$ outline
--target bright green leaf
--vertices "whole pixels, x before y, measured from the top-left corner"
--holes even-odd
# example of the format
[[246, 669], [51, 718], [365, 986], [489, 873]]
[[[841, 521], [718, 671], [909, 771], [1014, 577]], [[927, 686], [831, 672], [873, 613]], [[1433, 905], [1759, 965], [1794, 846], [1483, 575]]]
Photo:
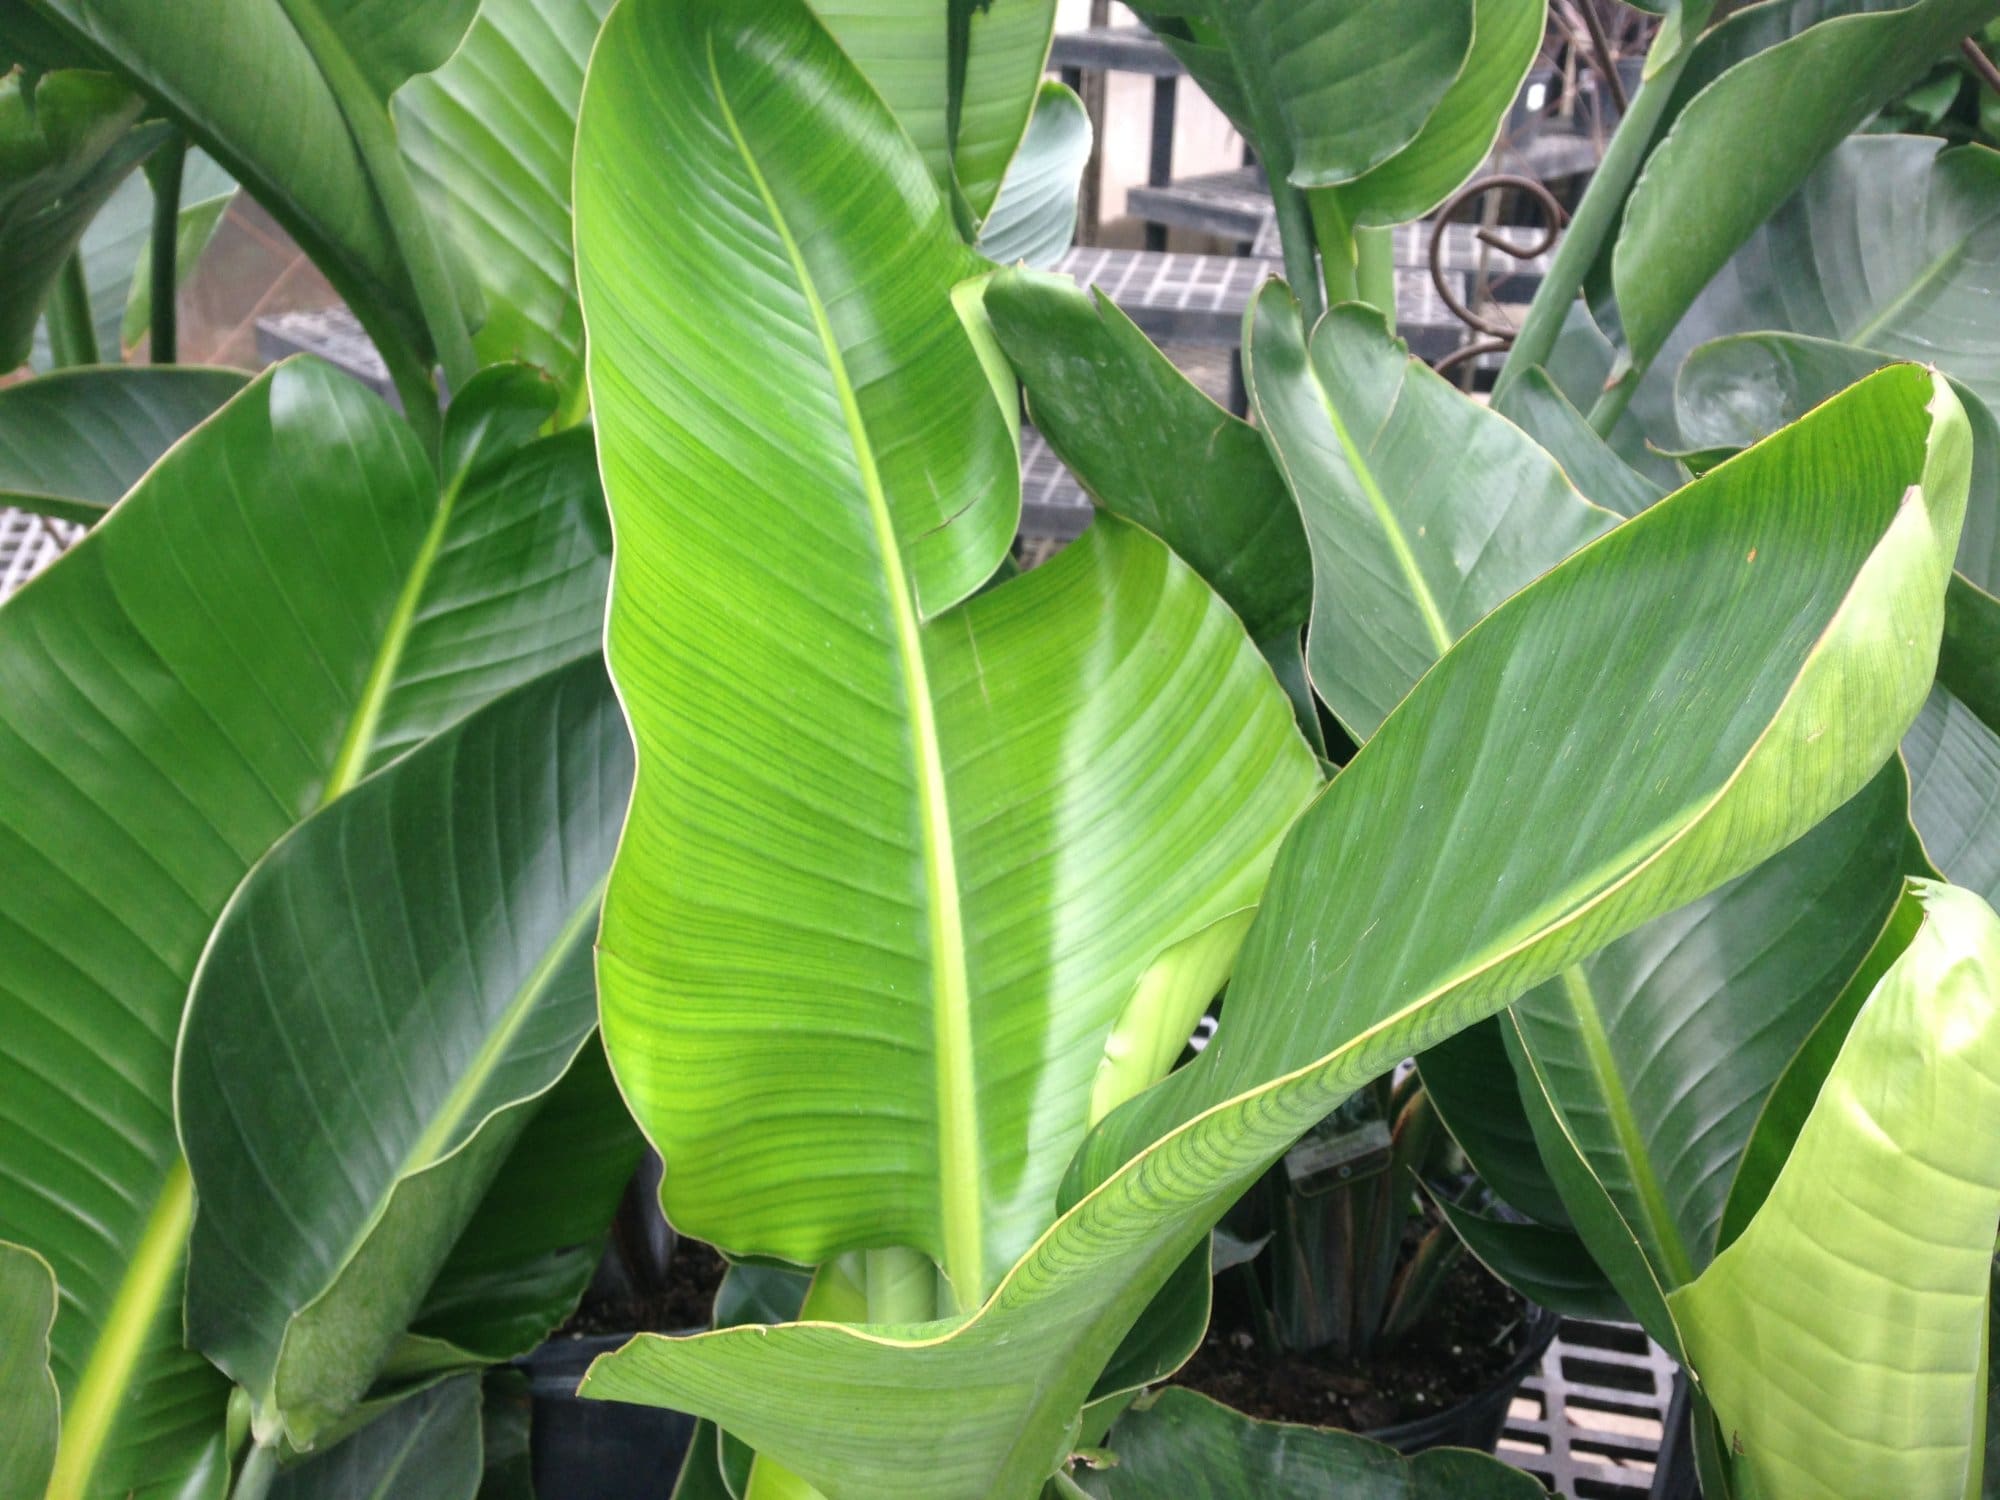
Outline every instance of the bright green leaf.
[[[949, 296], [971, 264], [919, 160], [879, 101], [798, 1], [637, 3], [614, 14], [585, 94], [578, 177], [579, 243], [602, 459], [620, 535], [608, 647], [642, 757], [640, 786], [607, 903], [600, 969], [606, 1044], [628, 1101], [669, 1164], [664, 1199], [675, 1225], [731, 1251], [817, 1265], [845, 1251], [908, 1246], [944, 1265], [958, 1299], [972, 1306], [1051, 1219], [1055, 1186], [1122, 1046], [1183, 1039], [1224, 977], [1240, 931], [1212, 931], [1254, 903], [1277, 838], [1318, 777], [1281, 695], [1235, 619], [1165, 547], [1135, 528], [1103, 521], [1053, 563], [957, 604], [992, 573], [1013, 532], [1019, 472], [1005, 416]], [[625, 190], [635, 163], [664, 176], [657, 196]], [[791, 60], [780, 88], [760, 60], [774, 46]], [[1187, 732], [1189, 702], [1214, 734]]]
[[[1308, 1127], [1361, 1084], [1633, 928], [1756, 866], [1861, 788], [1889, 754], [1927, 686], [1969, 463], [1964, 423], [1944, 386], [1908, 366], [1881, 374], [1580, 552], [1479, 623], [1421, 682], [1291, 830], [1248, 939], [1221, 1029], [1196, 1060], [1110, 1116], [1086, 1144], [1075, 1172], [1081, 1196], [972, 1316], [913, 1326], [792, 1325], [679, 1340], [645, 1337], [592, 1367], [589, 1394], [678, 1405], [718, 1420], [834, 1497], [1025, 1500], [1066, 1455], [1080, 1405], [1113, 1347], [1225, 1208]], [[1750, 551], [1789, 558], [1786, 570], [1748, 571]]]
[[1983, 1449], [1983, 1392], [1970, 1396], [1986, 1363], [1986, 1316], [1995, 1219], [2000, 1216], [2000, 1164], [1991, 1148], [2000, 1117], [2000, 922], [1978, 896], [1949, 887], [1914, 881], [1908, 899], [1922, 904], [1924, 920], [1860, 1012], [1769, 1196], [1743, 1233], [1695, 1283], [1670, 1298], [1698, 1380], [1717, 1411], [1734, 1468], [1771, 1500], [1842, 1499], [1856, 1495], [1961, 1496], [1976, 1483]]

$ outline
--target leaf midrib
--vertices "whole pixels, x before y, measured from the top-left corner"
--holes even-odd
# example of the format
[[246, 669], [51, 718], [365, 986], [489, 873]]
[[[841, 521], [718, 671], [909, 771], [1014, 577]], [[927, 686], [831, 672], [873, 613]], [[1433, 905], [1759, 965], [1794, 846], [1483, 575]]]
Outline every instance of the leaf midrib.
[[944, 1271], [962, 1311], [978, 1307], [985, 1289], [978, 1116], [965, 935], [942, 755], [918, 617], [870, 437], [838, 339], [797, 240], [737, 120], [721, 76], [712, 31], [706, 37], [708, 71], [720, 114], [785, 249], [820, 340], [860, 473], [889, 598], [909, 713], [928, 911], [938, 1140], [938, 1186]]
[[1561, 973], [1561, 984], [1576, 1024], [1575, 1033], [1587, 1066], [1628, 1169], [1651, 1240], [1659, 1248], [1674, 1285], [1685, 1285], [1696, 1277], [1691, 1256], [1672, 1215], [1610, 1043], [1593, 988], [1581, 965], [1572, 965]]

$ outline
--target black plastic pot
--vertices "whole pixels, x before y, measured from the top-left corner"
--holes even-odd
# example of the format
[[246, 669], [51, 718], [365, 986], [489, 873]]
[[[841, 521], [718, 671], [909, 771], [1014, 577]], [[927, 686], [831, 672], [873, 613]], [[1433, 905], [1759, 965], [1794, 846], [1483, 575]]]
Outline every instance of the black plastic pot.
[[532, 1403], [531, 1454], [537, 1500], [669, 1500], [684, 1461], [695, 1425], [691, 1415], [665, 1409], [580, 1398], [574, 1393], [592, 1359], [627, 1343], [626, 1335], [556, 1339], [540, 1347], [516, 1365], [527, 1375]]
[[1690, 1394], [1685, 1374], [1677, 1371], [1674, 1377], [1673, 1392], [1664, 1425], [1662, 1446], [1656, 1465], [1653, 1483], [1648, 1492], [1649, 1500], [1701, 1500], [1691, 1427]]
[[1365, 1435], [1407, 1454], [1442, 1446], [1462, 1447], [1490, 1453], [1497, 1448], [1512, 1399], [1525, 1377], [1537, 1367], [1556, 1334], [1561, 1321], [1559, 1315], [1538, 1307], [1534, 1308], [1525, 1345], [1498, 1379], [1484, 1391], [1453, 1406], [1427, 1416], [1369, 1431]]

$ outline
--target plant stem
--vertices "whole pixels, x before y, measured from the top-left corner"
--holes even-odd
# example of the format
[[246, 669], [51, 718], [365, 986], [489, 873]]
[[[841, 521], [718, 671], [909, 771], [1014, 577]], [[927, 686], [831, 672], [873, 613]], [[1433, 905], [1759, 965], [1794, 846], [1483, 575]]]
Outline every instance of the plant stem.
[[187, 146], [185, 136], [176, 131], [159, 149], [149, 167], [154, 193], [150, 254], [150, 358], [152, 363], [169, 365], [177, 362], [178, 237], [183, 171]]
[[1324, 310], [1315, 262], [1313, 228], [1308, 216], [1306, 196], [1301, 190], [1274, 177], [1271, 183], [1287, 279], [1300, 302], [1305, 326], [1310, 329]]
[[264, 1500], [277, 1476], [278, 1468], [276, 1447], [259, 1441], [252, 1446], [239, 1471], [230, 1495], [230, 1500]]
[[1629, 404], [1646, 370], [1646, 365], [1629, 365], [1597, 396], [1587, 416], [1590, 426], [1600, 436], [1607, 436]]
[[1078, 1500], [1092, 1500], [1089, 1494], [1063, 1469], [1058, 1469], [1051, 1477], [1051, 1482], [1057, 1493], [1069, 1499], [1074, 1496]]
[[928, 1321], [938, 1317], [938, 1280], [935, 1265], [925, 1254], [907, 1247], [865, 1251], [865, 1281], [868, 1322], [875, 1323], [911, 1323]]
[[1327, 306], [1359, 298], [1356, 236], [1341, 210], [1336, 194], [1329, 190], [1309, 190], [1305, 194], [1319, 251], [1321, 271]]
[[1397, 295], [1394, 261], [1394, 229], [1389, 227], [1359, 228], [1355, 234], [1358, 299], [1382, 312], [1393, 330], [1396, 323]]
[[99, 355], [91, 305], [80, 254], [72, 254], [64, 264], [46, 312], [52, 361], [59, 368], [98, 363]]
[[1622, 120], [1562, 240], [1497, 379], [1493, 394], [1497, 400], [1526, 369], [1545, 363], [1588, 272], [1616, 230], [1630, 188], [1649, 154], [1656, 130], [1694, 48], [1689, 37], [1654, 75], [1644, 80]]

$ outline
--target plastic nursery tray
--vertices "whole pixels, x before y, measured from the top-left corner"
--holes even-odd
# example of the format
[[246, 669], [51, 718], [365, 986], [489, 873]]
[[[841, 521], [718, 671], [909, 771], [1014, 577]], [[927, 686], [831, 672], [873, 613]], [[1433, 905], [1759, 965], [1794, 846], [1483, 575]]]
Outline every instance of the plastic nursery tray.
[[73, 523], [45, 518], [22, 510], [0, 509], [0, 599], [4, 599], [57, 557], [81, 534], [84, 528]]
[[1555, 1492], [1574, 1500], [1637, 1500], [1650, 1492], [1673, 1392], [1674, 1362], [1637, 1327], [1565, 1320], [1538, 1373], [1529, 1375], [1515, 1398], [1497, 1451], [1502, 1459], [1538, 1477]]

